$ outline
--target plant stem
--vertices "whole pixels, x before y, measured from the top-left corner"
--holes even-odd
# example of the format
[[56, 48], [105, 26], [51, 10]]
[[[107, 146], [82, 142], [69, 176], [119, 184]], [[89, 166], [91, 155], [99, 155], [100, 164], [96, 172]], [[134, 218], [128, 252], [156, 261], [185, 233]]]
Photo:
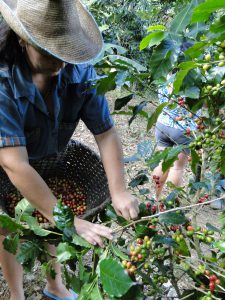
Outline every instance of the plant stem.
[[224, 196], [211, 200], [207, 201], [203, 203], [199, 203], [188, 205], [189, 206], [178, 207], [155, 214], [150, 216], [144, 217], [135, 221], [133, 221], [128, 224], [124, 226], [117, 227], [117, 228], [113, 230], [113, 233], [116, 233], [129, 227], [138, 223], [151, 220], [153, 218], [159, 217], [160, 216], [164, 214], [166, 214], [170, 212], [180, 211], [189, 209], [193, 207], [197, 207], [203, 205], [207, 205], [214, 202], [218, 200], [225, 199], [225, 194]]

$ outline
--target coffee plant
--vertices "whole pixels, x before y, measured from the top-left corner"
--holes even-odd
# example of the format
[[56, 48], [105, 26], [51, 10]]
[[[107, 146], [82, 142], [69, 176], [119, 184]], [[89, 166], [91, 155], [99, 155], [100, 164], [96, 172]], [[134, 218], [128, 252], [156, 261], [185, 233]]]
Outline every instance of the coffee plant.
[[106, 42], [116, 44], [126, 48], [127, 50], [127, 57], [135, 59], [145, 63], [148, 61], [149, 57], [148, 53], [138, 51], [138, 46], [140, 41], [144, 36], [149, 23], [154, 24], [161, 20], [165, 24], [169, 23], [176, 12], [188, 0], [177, 1], [165, 0], [167, 1], [147, 0], [142, 0], [138, 1], [132, 0], [117, 0], [113, 1], [107, 0], [86, 0], [85, 2], [95, 17], [103, 33], [104, 39]]
[[[96, 67], [102, 75], [94, 84], [99, 94], [103, 94], [118, 87], [126, 92], [126, 96], [116, 99], [114, 114], [124, 114], [128, 116], [130, 126], [137, 116], [141, 116], [146, 123], [147, 132], [151, 130], [164, 107], [185, 109], [186, 113], [177, 117], [176, 122], [186, 121], [187, 116], [196, 122], [197, 130], [187, 129], [186, 134], [193, 138], [190, 148], [189, 162], [192, 175], [184, 186], [178, 188], [168, 183], [168, 194], [159, 201], [155, 199], [149, 186], [159, 187], [160, 177], [150, 175], [152, 170], [161, 162], [164, 173], [173, 165], [184, 146], [179, 145], [159, 152], [145, 142], [141, 144], [131, 160], [139, 160], [143, 167], [129, 182], [129, 186], [140, 200], [140, 212], [138, 220], [128, 221], [118, 216], [110, 205], [93, 220], [113, 227], [114, 237], [113, 241], [105, 241], [105, 248], [92, 246], [76, 234], [73, 224], [74, 212], [81, 211], [80, 206], [85, 210], [85, 192], [67, 182], [70, 187], [69, 198], [77, 200], [69, 207], [70, 199], [66, 200], [63, 189], [59, 190], [56, 195], [60, 198], [54, 210], [55, 228], [40, 226], [34, 215], [34, 210], [25, 198], [16, 205], [14, 219], [8, 215], [0, 215], [0, 226], [10, 232], [4, 240], [4, 246], [10, 252], [17, 255], [17, 259], [29, 272], [37, 259], [41, 260], [43, 272], [56, 276], [52, 267], [52, 261], [56, 260], [62, 263], [67, 286], [74, 289], [79, 295], [78, 299], [94, 300], [109, 299], [161, 299], [165, 296], [169, 296], [172, 287], [178, 299], [208, 300], [225, 298], [225, 211], [219, 211], [220, 229], [207, 222], [204, 226], [199, 224], [199, 215], [203, 207], [224, 199], [225, 153], [225, 125], [224, 110], [225, 88], [225, 21], [224, 14], [225, 4], [223, 0], [185, 1], [186, 4], [167, 25], [157, 24], [146, 26], [146, 35], [140, 42], [139, 51], [145, 51], [149, 56], [145, 63], [140, 63], [125, 56], [126, 50], [118, 44], [106, 44], [104, 52], [95, 63]], [[170, 98], [170, 103], [157, 104], [153, 95], [157, 95], [159, 87], [166, 83], [168, 75], [176, 68], [171, 94], [163, 96]], [[49, 253], [45, 245], [46, 240], [58, 246], [56, 257]], [[185, 40], [193, 45], [181, 54], [180, 47]], [[136, 96], [141, 96], [141, 102], [135, 105], [130, 105]], [[153, 106], [152, 111], [147, 110], [149, 102]], [[91, 1], [95, 4], [101, 5], [101, 1]], [[23, 238], [19, 248], [18, 244], [21, 237]], [[53, 180], [51, 188], [57, 185]], [[8, 195], [14, 199], [16, 195]], [[46, 256], [51, 257], [48, 262]]]

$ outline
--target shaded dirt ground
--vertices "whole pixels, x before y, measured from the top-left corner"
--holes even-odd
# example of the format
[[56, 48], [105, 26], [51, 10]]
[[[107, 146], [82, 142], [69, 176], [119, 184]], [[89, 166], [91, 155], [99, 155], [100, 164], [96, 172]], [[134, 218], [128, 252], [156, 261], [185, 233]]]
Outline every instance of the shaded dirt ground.
[[[153, 133], [146, 134], [146, 122], [139, 116], [132, 124], [130, 128], [128, 125], [128, 117], [120, 115], [114, 115], [113, 117], [115, 121], [116, 127], [120, 135], [123, 147], [124, 155], [125, 157], [133, 155], [136, 151], [136, 145], [144, 140], [152, 140], [154, 143]], [[42, 295], [42, 291], [45, 284], [40, 268], [38, 263], [37, 263], [32, 273], [25, 274], [24, 279], [24, 283], [25, 291], [27, 296], [27, 300], [46, 300], [47, 298]], [[95, 142], [93, 137], [88, 131], [84, 124], [80, 123], [73, 137], [84, 143], [89, 145], [92, 149], [97, 150]], [[199, 225], [202, 225], [208, 222], [218, 227], [218, 211], [213, 210], [209, 207], [205, 207], [201, 212], [199, 218]], [[9, 300], [9, 295], [7, 287], [0, 269], [0, 300]], [[127, 171], [129, 170], [132, 175], [136, 174], [142, 167], [142, 163], [134, 163], [130, 164], [126, 164], [125, 168], [127, 181], [129, 181], [129, 177]], [[108, 99], [112, 112], [113, 110], [113, 105], [115, 97], [115, 94], [109, 94]], [[151, 183], [150, 185], [150, 189], [153, 190]], [[135, 100], [131, 100], [134, 101], [131, 105], [135, 104]], [[147, 108], [151, 111], [151, 106]], [[119, 92], [118, 91], [117, 96], [120, 97], [120, 95], [118, 96]], [[187, 170], [187, 176], [189, 173]]]

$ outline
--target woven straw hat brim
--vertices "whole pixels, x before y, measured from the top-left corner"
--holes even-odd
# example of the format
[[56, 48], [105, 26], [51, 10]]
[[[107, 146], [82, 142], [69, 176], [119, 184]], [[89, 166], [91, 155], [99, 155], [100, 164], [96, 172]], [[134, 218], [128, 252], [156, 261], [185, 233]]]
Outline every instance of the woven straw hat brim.
[[[53, 24], [48, 23], [48, 20], [44, 19], [37, 22], [38, 26], [32, 26], [32, 22], [28, 23], [34, 16], [27, 17], [27, 22], [22, 21], [17, 14], [16, 6], [17, 2], [16, 0], [0, 0], [0, 11], [4, 19], [13, 31], [25, 41], [41, 51], [42, 50], [55, 57], [63, 61], [74, 64], [86, 63], [98, 56], [102, 50], [103, 44], [102, 36], [94, 19], [90, 13], [79, 0], [67, 0], [63, 2], [63, 5], [67, 5], [67, 3], [73, 4], [74, 11], [78, 12], [77, 16], [72, 16], [73, 10], [68, 8], [67, 14], [59, 15], [58, 21]], [[25, 6], [29, 5], [30, 1], [23, 1], [27, 2]], [[39, 3], [43, 2], [35, 0]], [[65, 31], [65, 23], [67, 27]], [[60, 25], [64, 22], [63, 26]]]

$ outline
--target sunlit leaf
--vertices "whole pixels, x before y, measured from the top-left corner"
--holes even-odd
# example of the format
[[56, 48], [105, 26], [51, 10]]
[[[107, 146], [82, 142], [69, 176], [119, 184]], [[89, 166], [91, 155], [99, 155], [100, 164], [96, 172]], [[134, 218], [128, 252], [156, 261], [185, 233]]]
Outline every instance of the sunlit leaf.
[[153, 25], [149, 26], [147, 30], [150, 32], [151, 31], [159, 31], [157, 30], [161, 31], [164, 31], [166, 28], [166, 26], [162, 25]]
[[120, 297], [124, 295], [135, 283], [131, 280], [129, 276], [124, 269], [121, 264], [120, 264], [116, 261], [110, 258], [109, 259], [105, 259], [100, 262], [100, 275], [101, 281], [103, 285], [104, 290], [111, 296]]
[[56, 253], [57, 257], [57, 261], [61, 263], [69, 260], [75, 257], [76, 257], [76, 252], [74, 248], [75, 247], [73, 247], [67, 243], [61, 243], [57, 246]]
[[218, 10], [218, 9], [225, 8], [225, 5], [224, 0], [206, 0], [205, 2], [201, 4], [194, 8], [192, 18], [192, 22], [206, 21], [209, 18], [210, 14]]
[[224, 32], [225, 32], [225, 16], [222, 16], [220, 19], [213, 23], [210, 27], [210, 31], [215, 33]]
[[225, 253], [225, 241], [219, 241], [214, 243], [213, 244], [214, 248], [218, 248], [221, 252]]
[[155, 32], [154, 32], [150, 34], [144, 38], [142, 40], [140, 44], [140, 50], [142, 50], [148, 47], [151, 47], [160, 43], [166, 36], [167, 35], [163, 32], [161, 31], [157, 31]]

